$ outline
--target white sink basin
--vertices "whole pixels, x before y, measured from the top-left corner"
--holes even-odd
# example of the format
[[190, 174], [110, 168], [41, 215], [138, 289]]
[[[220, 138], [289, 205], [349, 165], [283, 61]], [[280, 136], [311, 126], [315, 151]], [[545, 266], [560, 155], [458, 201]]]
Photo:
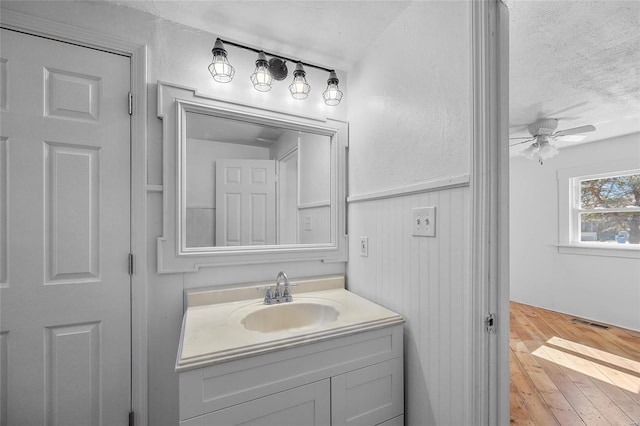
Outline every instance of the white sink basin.
[[193, 289], [187, 293], [187, 307], [183, 321], [183, 327], [175, 371], [184, 371], [197, 367], [207, 366], [316, 342], [402, 323], [403, 317], [344, 289], [344, 276], [327, 276], [299, 280], [292, 302], [270, 305], [263, 305], [262, 293], [256, 293], [257, 284], [225, 288]]
[[291, 330], [296, 330], [319, 327], [337, 320], [339, 313], [334, 307], [325, 304], [302, 302], [304, 303], [286, 303], [275, 305], [266, 306], [247, 315], [241, 322], [246, 329], [264, 333], [268, 333]]

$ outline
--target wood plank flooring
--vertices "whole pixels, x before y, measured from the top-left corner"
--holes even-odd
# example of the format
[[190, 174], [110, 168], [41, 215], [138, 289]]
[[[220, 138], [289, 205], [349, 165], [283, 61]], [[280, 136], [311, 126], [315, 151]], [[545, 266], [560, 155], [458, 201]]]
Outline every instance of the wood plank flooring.
[[574, 317], [518, 303], [511, 301], [510, 352], [511, 384], [510, 389], [511, 425], [640, 425], [640, 333], [612, 326], [607, 330], [592, 326], [571, 322]]

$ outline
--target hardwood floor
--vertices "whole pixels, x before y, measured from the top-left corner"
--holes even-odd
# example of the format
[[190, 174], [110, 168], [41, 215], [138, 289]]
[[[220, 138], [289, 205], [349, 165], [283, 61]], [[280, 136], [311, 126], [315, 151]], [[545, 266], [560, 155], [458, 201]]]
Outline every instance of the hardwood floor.
[[574, 317], [518, 303], [511, 302], [510, 353], [511, 383], [510, 392], [511, 424], [526, 425], [640, 425], [640, 333], [616, 327], [606, 330], [590, 325], [571, 322]]

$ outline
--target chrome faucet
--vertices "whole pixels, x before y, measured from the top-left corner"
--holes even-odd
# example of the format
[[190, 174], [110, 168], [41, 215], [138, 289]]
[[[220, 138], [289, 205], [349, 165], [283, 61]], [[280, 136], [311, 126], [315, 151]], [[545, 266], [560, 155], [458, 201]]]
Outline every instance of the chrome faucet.
[[[264, 299], [264, 304], [270, 305], [276, 303], [291, 302], [293, 299], [290, 290], [290, 286], [296, 285], [289, 282], [289, 280], [285, 272], [282, 271], [278, 273], [276, 280], [276, 285], [273, 294], [270, 287], [267, 287]], [[284, 280], [284, 284], [281, 288], [281, 280]], [[264, 287], [260, 287], [257, 289], [264, 289]]]
[[[276, 295], [280, 295], [280, 299], [279, 302], [292, 302], [292, 297], [290, 291], [290, 283], [288, 277], [284, 271], [280, 271], [277, 276], [276, 281]], [[284, 280], [284, 289], [281, 295], [279, 292], [280, 280], [282, 277]]]

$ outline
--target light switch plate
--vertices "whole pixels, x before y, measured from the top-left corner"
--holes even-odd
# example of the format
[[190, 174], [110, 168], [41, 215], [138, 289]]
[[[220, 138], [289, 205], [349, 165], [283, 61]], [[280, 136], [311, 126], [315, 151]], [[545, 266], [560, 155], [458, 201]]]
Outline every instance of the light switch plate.
[[360, 237], [360, 253], [361, 257], [368, 257], [368, 237]]
[[424, 223], [425, 235], [429, 237], [435, 237], [436, 217], [435, 207], [425, 207], [426, 214], [424, 218]]
[[412, 235], [416, 236], [435, 237], [435, 228], [436, 222], [435, 207], [418, 207], [412, 209]]

